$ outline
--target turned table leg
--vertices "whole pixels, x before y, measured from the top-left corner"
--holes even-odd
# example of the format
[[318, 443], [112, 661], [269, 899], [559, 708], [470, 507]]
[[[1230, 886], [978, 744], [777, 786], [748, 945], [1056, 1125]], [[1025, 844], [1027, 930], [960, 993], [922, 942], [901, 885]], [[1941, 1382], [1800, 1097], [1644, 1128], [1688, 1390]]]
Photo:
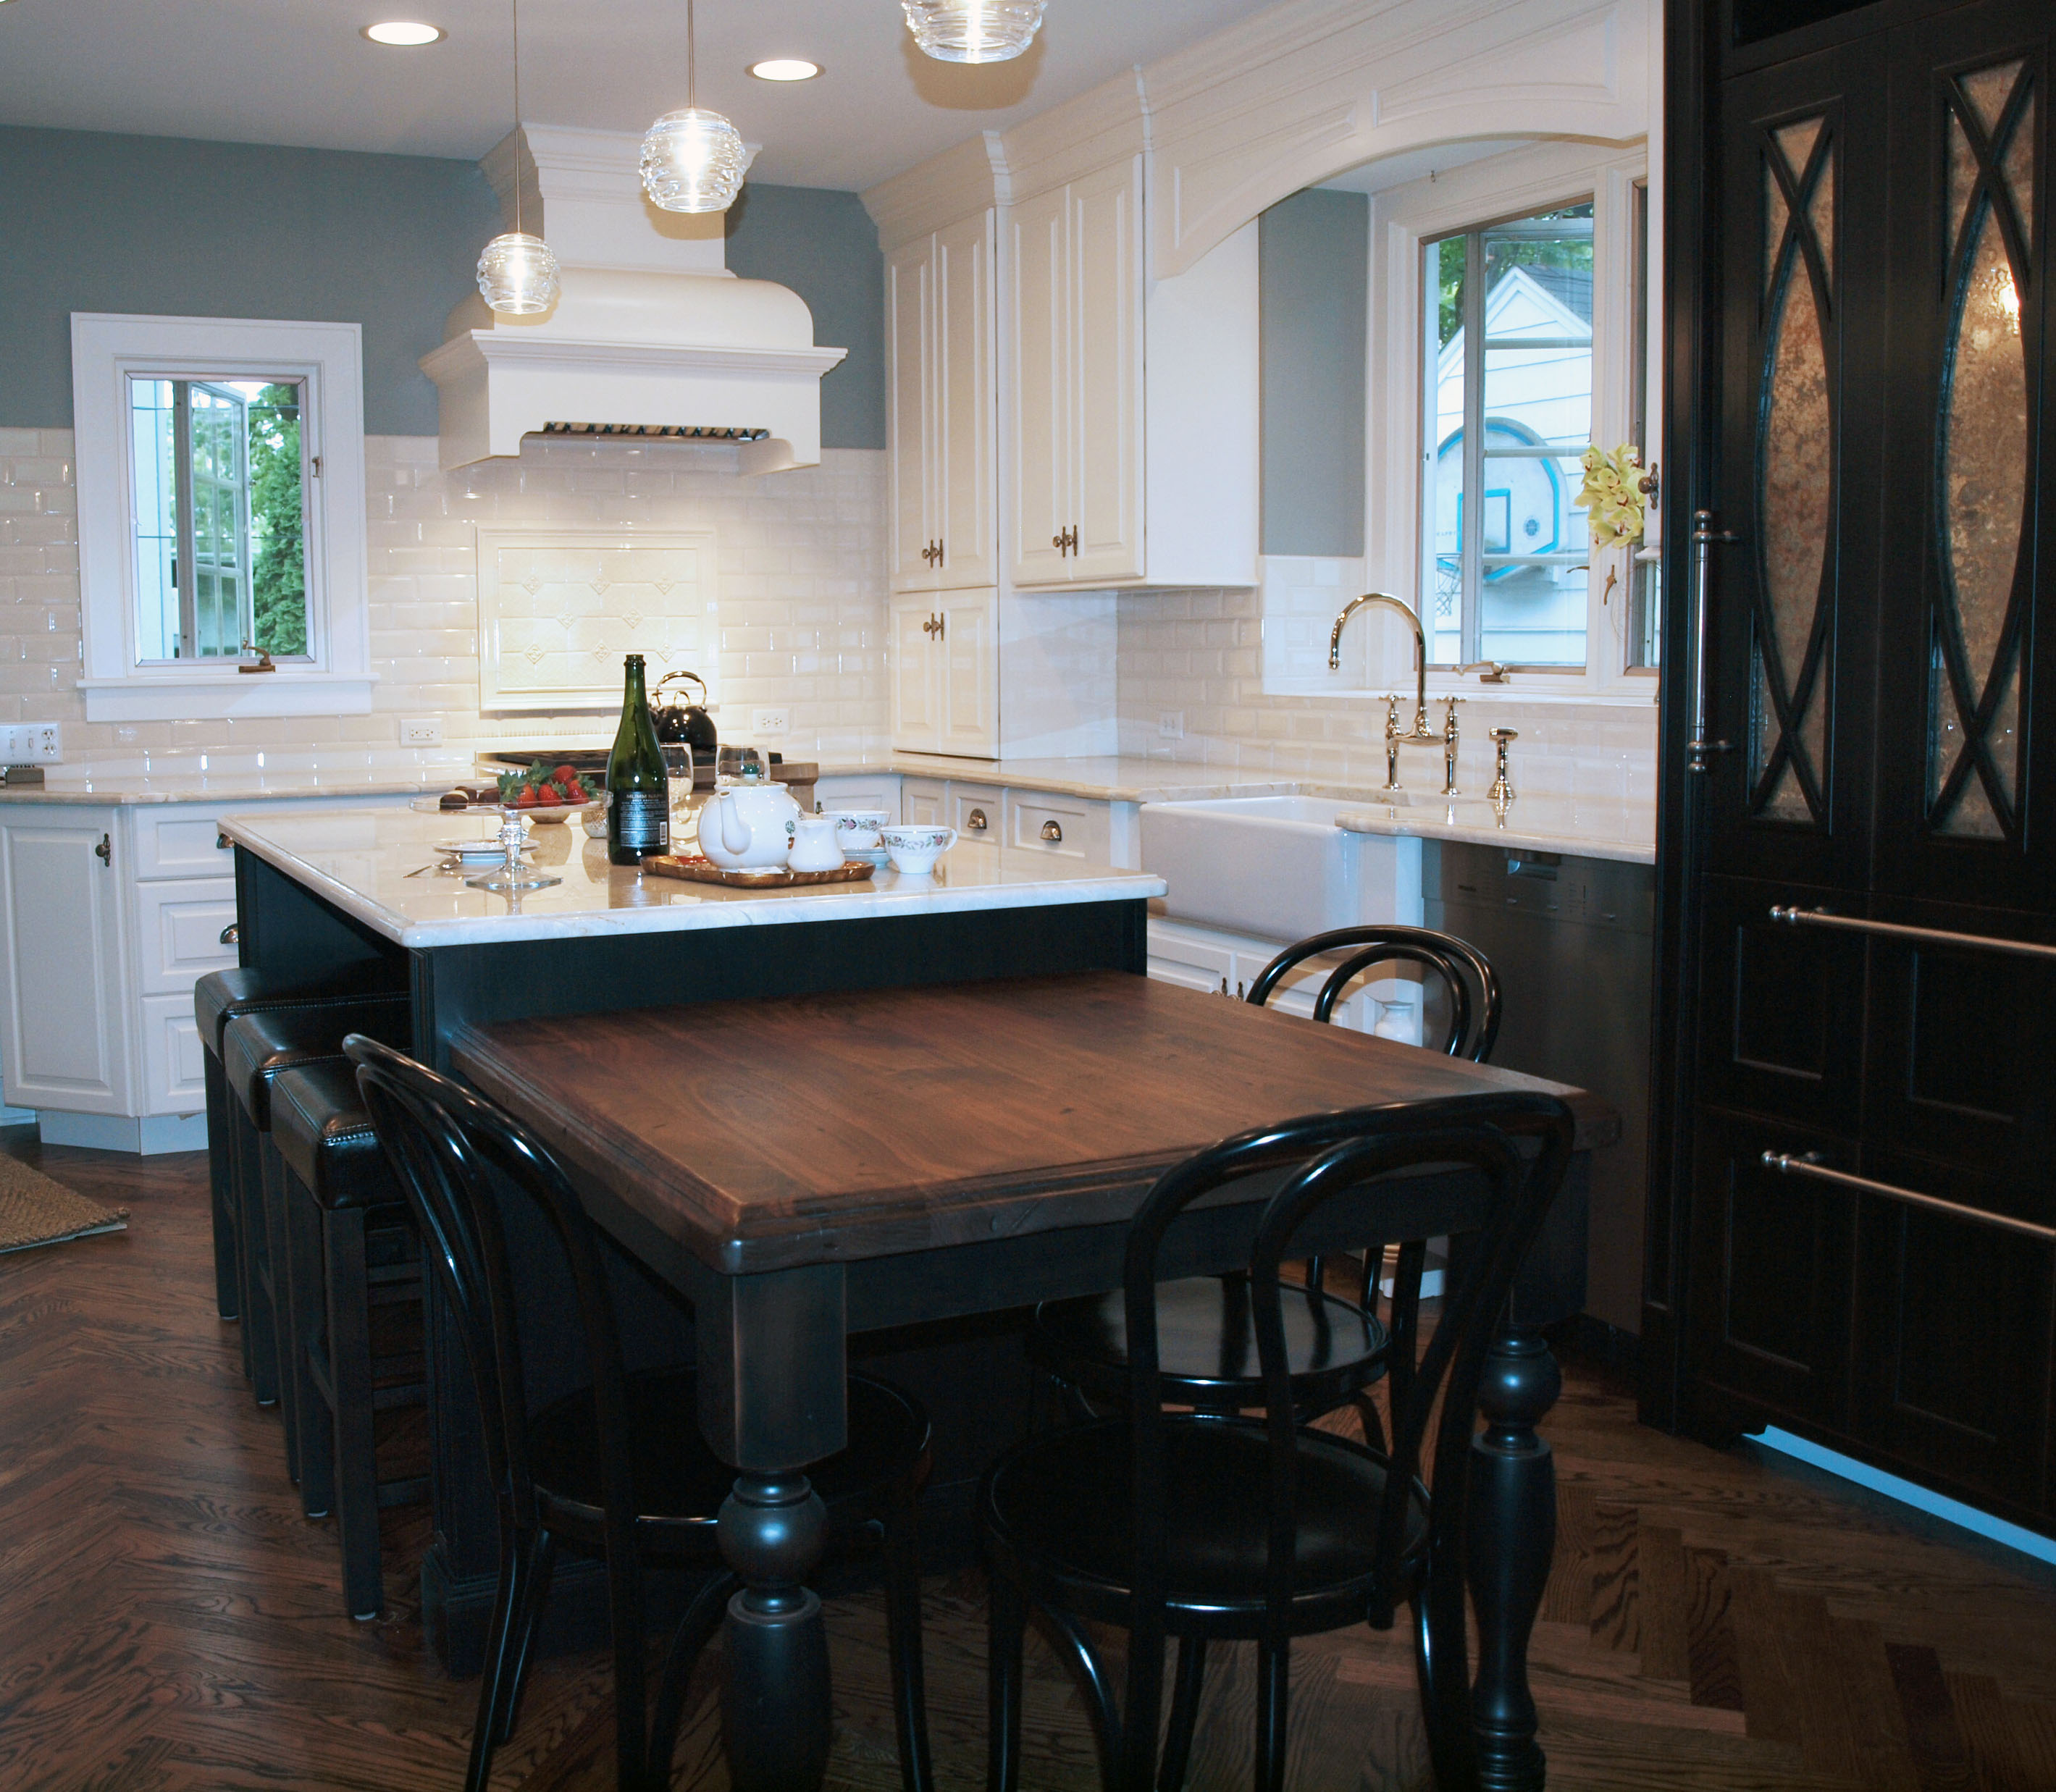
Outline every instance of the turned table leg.
[[741, 1474], [718, 1516], [718, 1538], [724, 1558], [745, 1584], [729, 1599], [726, 1624], [726, 1676], [722, 1710], [730, 1782], [738, 1792], [780, 1792], [820, 1786], [826, 1769], [830, 1742], [830, 1691], [828, 1654], [820, 1601], [803, 1580], [821, 1557], [825, 1537], [826, 1510], [805, 1474]]
[[1481, 1387], [1479, 1406], [1487, 1423], [1472, 1443], [1467, 1553], [1468, 1573], [1478, 1629], [1478, 1668], [1472, 1698], [1479, 1782], [1489, 1792], [1540, 1792], [1546, 1780], [1544, 1755], [1535, 1739], [1538, 1720], [1527, 1676], [1527, 1648], [1549, 1573], [1556, 1520], [1554, 1467], [1550, 1448], [1534, 1429], [1561, 1391], [1561, 1373], [1540, 1332], [1508, 1327], [1495, 1337]]

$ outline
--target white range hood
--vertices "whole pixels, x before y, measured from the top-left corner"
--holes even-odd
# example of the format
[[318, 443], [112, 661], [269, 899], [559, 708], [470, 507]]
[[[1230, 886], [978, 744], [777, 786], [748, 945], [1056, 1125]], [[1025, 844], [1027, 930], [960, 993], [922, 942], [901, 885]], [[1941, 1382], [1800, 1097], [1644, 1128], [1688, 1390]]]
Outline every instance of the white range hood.
[[524, 227], [547, 239], [561, 263], [562, 296], [551, 313], [536, 318], [495, 314], [475, 293], [451, 312], [444, 343], [419, 363], [440, 390], [440, 463], [445, 471], [495, 456], [518, 456], [524, 435], [685, 437], [714, 448], [741, 474], [764, 474], [820, 461], [820, 380], [848, 351], [813, 345], [811, 312], [795, 292], [772, 282], [739, 278], [726, 270], [723, 215], [666, 214], [646, 200], [638, 172], [640, 139], [622, 134], [524, 124], [482, 161], [512, 229], [514, 180], [520, 179]]

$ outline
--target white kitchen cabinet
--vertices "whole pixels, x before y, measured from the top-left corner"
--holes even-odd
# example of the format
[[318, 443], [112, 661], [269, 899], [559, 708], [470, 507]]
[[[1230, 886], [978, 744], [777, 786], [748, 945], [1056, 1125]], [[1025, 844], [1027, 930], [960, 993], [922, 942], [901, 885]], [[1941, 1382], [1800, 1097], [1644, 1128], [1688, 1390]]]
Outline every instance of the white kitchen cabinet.
[[1022, 586], [1102, 585], [1141, 578], [1144, 570], [1142, 223], [1142, 160], [1135, 156], [1017, 203], [1008, 213], [1010, 435], [1014, 523], [1013, 579]]
[[989, 207], [896, 248], [887, 261], [887, 292], [893, 533], [892, 586], [900, 592], [963, 590], [995, 585], [998, 578], [996, 232], [996, 212]]
[[125, 967], [122, 883], [115, 864], [118, 814], [113, 809], [24, 805], [0, 821], [0, 902], [4, 902], [4, 952], [0, 952], [0, 1014], [7, 1098], [11, 1105], [105, 1115], [127, 1112], [130, 1094], [131, 1005]]
[[816, 807], [824, 811], [876, 810], [884, 811], [891, 823], [897, 823], [901, 815], [901, 778], [896, 773], [834, 775], [820, 777], [815, 784]]
[[236, 919], [233, 855], [217, 824], [228, 813], [389, 807], [406, 802], [405, 795], [165, 804], [19, 803], [0, 807], [0, 1059], [9, 1104], [36, 1111], [44, 1142], [149, 1152], [204, 1147], [204, 1057], [193, 1012], [193, 986], [200, 977], [239, 962], [238, 947], [221, 937]]
[[904, 780], [902, 787], [902, 811], [904, 825], [910, 827], [938, 827], [949, 825], [947, 818], [948, 806], [948, 782], [943, 780], [910, 777]]
[[[1267, 965], [1288, 942], [1153, 918], [1147, 924], [1147, 969], [1149, 977], [1234, 999], [1243, 999]], [[1417, 1045], [1421, 1036], [1422, 989], [1410, 973], [1358, 982], [1336, 1010], [1333, 1023]], [[1310, 1018], [1325, 978], [1346, 954], [1338, 953], [1304, 961], [1292, 969], [1267, 1005], [1282, 1012]]]
[[900, 750], [991, 758], [998, 752], [998, 593], [990, 588], [971, 592], [939, 592], [926, 597], [903, 593], [892, 598], [893, 657], [892, 681], [893, 744]]

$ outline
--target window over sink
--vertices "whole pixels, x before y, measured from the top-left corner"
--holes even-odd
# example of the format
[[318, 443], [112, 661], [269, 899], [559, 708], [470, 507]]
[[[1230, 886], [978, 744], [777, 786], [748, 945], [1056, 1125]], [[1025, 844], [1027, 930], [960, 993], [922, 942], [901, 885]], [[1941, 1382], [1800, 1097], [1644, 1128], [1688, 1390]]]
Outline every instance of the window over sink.
[[79, 685], [93, 721], [363, 712], [370, 706], [359, 328], [353, 324], [75, 314], [72, 322], [85, 665]]

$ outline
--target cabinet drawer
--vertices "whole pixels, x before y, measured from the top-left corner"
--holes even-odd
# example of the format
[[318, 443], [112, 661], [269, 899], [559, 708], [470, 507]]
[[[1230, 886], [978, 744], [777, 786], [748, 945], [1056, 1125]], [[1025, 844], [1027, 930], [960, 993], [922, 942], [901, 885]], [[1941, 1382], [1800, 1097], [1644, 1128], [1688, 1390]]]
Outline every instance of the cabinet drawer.
[[190, 994], [148, 997], [139, 1004], [142, 1018], [142, 1063], [141, 1110], [145, 1114], [192, 1114], [204, 1108], [204, 1055]]
[[963, 839], [995, 845], [1002, 842], [1004, 819], [1003, 791], [998, 787], [966, 783], [952, 780], [949, 786], [948, 823]]
[[232, 851], [218, 843], [222, 838], [215, 816], [184, 812], [170, 815], [135, 814], [132, 818], [133, 849], [132, 875], [141, 879], [220, 877], [232, 874]]
[[943, 780], [910, 777], [903, 780], [900, 810], [903, 825], [912, 827], [945, 826], [947, 803], [947, 786]]
[[1109, 858], [1109, 823], [1105, 803], [1035, 794], [1009, 792], [1007, 840], [1009, 846], [1092, 863], [1106, 863]]
[[237, 947], [220, 944], [220, 935], [236, 918], [235, 890], [232, 877], [143, 884], [137, 886], [139, 993], [147, 997], [188, 993], [199, 977], [215, 970], [232, 967], [239, 961]]

